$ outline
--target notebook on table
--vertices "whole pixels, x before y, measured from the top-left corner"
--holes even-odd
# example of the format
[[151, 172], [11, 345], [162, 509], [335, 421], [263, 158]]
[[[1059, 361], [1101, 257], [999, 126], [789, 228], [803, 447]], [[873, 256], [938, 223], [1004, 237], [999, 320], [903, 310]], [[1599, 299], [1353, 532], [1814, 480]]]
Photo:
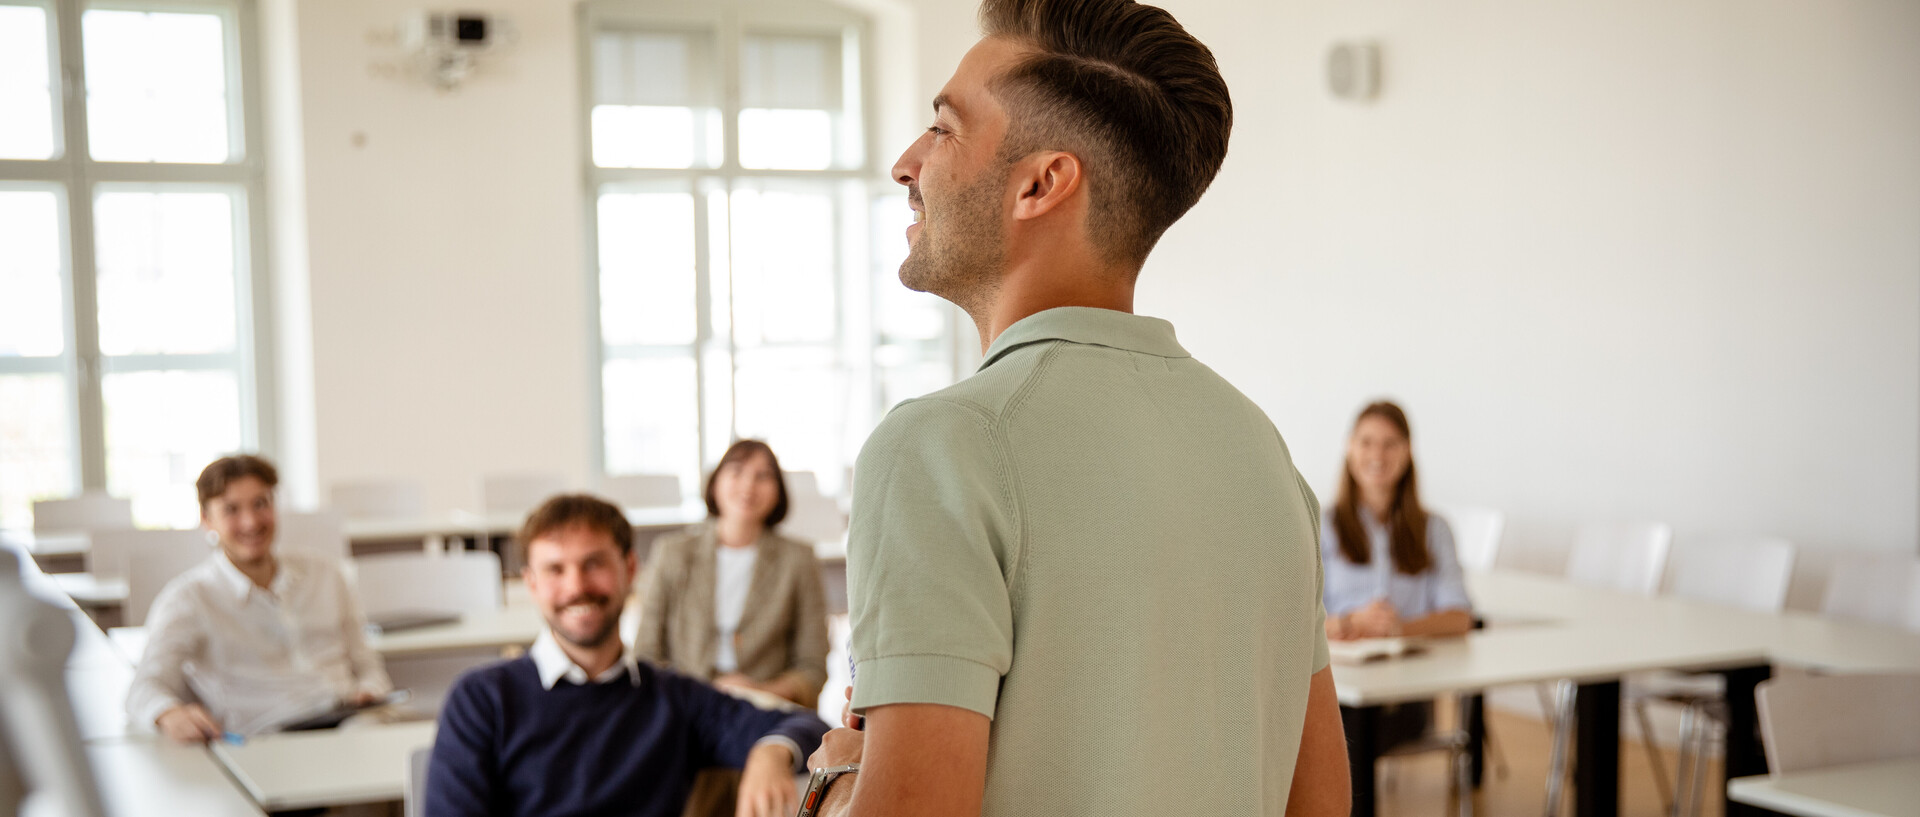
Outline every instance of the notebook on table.
[[1328, 642], [1330, 660], [1337, 664], [1363, 664], [1418, 654], [1425, 651], [1425, 643], [1417, 638], [1403, 636], [1360, 639]]
[[389, 634], [406, 630], [456, 623], [461, 620], [460, 613], [442, 610], [397, 610], [367, 617], [366, 625], [368, 630], [377, 634]]

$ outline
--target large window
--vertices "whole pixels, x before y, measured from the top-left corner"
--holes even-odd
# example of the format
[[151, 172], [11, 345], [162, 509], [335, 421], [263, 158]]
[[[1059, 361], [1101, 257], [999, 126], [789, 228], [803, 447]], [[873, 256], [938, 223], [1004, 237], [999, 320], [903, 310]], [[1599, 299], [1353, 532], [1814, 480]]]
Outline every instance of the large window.
[[910, 211], [871, 143], [866, 89], [868, 26], [862, 15], [819, 0], [706, 3], [622, 0], [587, 5], [589, 169], [600, 346], [601, 463], [607, 473], [673, 473], [691, 485], [735, 437], [768, 439], [788, 469], [815, 471], [826, 491], [839, 489], [858, 447], [889, 405], [952, 382], [953, 312], [937, 299], [907, 291], [896, 280]]
[[221, 453], [258, 446], [252, 282], [261, 257], [259, 168], [244, 67], [250, 63], [251, 6], [239, 0], [84, 2], [80, 0], [0, 0], [0, 526], [28, 525], [31, 501], [94, 488], [133, 499], [136, 522], [151, 526], [190, 526], [196, 519], [192, 481], [205, 463]]

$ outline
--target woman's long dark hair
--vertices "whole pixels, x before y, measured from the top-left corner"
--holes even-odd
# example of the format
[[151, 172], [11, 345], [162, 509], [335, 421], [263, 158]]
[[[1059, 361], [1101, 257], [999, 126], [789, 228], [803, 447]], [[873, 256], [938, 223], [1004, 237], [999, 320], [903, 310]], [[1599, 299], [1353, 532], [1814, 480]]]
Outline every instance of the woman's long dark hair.
[[[1385, 521], [1390, 533], [1390, 554], [1395, 569], [1403, 574], [1416, 575], [1427, 570], [1433, 563], [1427, 542], [1427, 514], [1419, 500], [1415, 466], [1409, 449], [1407, 468], [1395, 488], [1392, 502]], [[1352, 563], [1362, 565], [1370, 563], [1370, 541], [1358, 517], [1357, 502], [1358, 489], [1349, 461], [1343, 460], [1342, 473], [1334, 506], [1333, 523], [1342, 555]], [[1355, 420], [1355, 428], [1368, 417], [1378, 417], [1393, 426], [1411, 447], [1410, 426], [1403, 410], [1391, 401], [1379, 401], [1367, 405]]]

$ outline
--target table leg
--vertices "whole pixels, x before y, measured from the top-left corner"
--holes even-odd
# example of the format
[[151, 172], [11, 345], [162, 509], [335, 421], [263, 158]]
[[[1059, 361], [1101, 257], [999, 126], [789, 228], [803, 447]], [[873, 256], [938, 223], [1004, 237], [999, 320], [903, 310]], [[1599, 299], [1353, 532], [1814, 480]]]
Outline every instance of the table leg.
[[1377, 717], [1379, 709], [1373, 706], [1351, 707], [1342, 705], [1341, 716], [1346, 739], [1350, 765], [1352, 817], [1375, 817], [1375, 773], [1378, 757], [1377, 735], [1378, 731]]
[[[1725, 688], [1728, 718], [1724, 752], [1725, 779], [1762, 774], [1769, 772], [1759, 731], [1755, 686], [1771, 676], [1771, 665], [1758, 665], [1721, 671], [1726, 680]], [[1720, 793], [1724, 804], [1723, 813], [1729, 817], [1754, 817], [1771, 813], [1767, 810], [1734, 802], [1726, 797], [1724, 782]]]
[[1575, 734], [1573, 782], [1576, 817], [1616, 817], [1618, 813], [1619, 791], [1619, 744], [1621, 689], [1618, 681], [1578, 685], [1575, 699]]
[[1469, 751], [1471, 782], [1477, 790], [1482, 784], [1484, 772], [1486, 741], [1485, 703], [1483, 694], [1461, 696], [1462, 708], [1461, 719], [1469, 741]]

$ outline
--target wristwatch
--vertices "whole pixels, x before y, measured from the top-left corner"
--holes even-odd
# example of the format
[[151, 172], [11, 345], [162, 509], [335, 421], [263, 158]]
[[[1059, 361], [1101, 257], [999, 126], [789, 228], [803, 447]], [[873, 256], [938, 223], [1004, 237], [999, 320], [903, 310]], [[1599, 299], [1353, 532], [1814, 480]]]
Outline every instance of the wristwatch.
[[839, 766], [812, 769], [806, 791], [802, 797], [800, 806], [794, 817], [815, 817], [830, 785], [841, 776], [858, 772], [861, 764], [853, 763]]

